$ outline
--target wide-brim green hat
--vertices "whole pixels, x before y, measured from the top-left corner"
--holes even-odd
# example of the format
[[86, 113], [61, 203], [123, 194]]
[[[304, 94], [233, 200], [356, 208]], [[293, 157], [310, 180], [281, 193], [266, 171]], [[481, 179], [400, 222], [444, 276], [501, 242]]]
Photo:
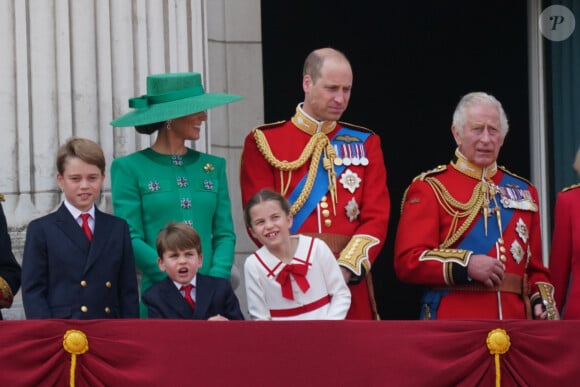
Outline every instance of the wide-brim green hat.
[[113, 126], [120, 127], [139, 126], [162, 122], [196, 113], [233, 102], [241, 100], [243, 96], [221, 93], [206, 93], [201, 82], [201, 74], [192, 72], [184, 73], [167, 73], [148, 75], [147, 80], [147, 94], [142, 96], [129, 99], [129, 107], [135, 109], [109, 122]]

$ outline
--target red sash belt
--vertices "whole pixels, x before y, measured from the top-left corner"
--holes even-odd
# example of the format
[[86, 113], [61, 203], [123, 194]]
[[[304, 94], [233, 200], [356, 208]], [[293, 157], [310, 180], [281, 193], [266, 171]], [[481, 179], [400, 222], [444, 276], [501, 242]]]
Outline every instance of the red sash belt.
[[311, 303], [298, 307], [286, 309], [271, 309], [269, 314], [273, 317], [287, 317], [299, 315], [308, 312], [315, 310], [329, 303], [331, 298], [329, 295], [327, 295]]

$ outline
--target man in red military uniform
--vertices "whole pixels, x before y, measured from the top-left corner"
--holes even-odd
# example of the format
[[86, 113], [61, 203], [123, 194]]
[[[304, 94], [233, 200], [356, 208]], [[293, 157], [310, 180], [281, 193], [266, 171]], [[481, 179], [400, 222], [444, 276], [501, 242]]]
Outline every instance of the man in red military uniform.
[[323, 239], [335, 254], [353, 298], [346, 319], [378, 319], [370, 275], [371, 268], [385, 241], [390, 211], [389, 195], [386, 182], [386, 171], [379, 136], [368, 129], [338, 121], [348, 105], [352, 86], [352, 70], [348, 59], [339, 51], [329, 48], [323, 48], [311, 52], [305, 61], [303, 75], [304, 102], [297, 106], [296, 113], [291, 120], [257, 127], [246, 137], [242, 154], [240, 175], [242, 199], [244, 206], [252, 195], [263, 188], [275, 189], [288, 198], [292, 206], [293, 222], [292, 232], [312, 235]]
[[[555, 300], [562, 319], [580, 320], [580, 184], [575, 184], [564, 189], [558, 193], [554, 210], [554, 224], [550, 255], [550, 268], [552, 276], [552, 282], [555, 287]], [[573, 166], [579, 177], [580, 175], [580, 149], [578, 149]]]
[[457, 144], [454, 160], [447, 166], [440, 166], [415, 178], [405, 193], [396, 237], [394, 265], [397, 276], [404, 282], [425, 285], [429, 288], [424, 296], [421, 314], [422, 319], [559, 319], [554, 300], [554, 289], [550, 283], [549, 272], [542, 262], [540, 224], [537, 189], [527, 181], [497, 166], [496, 160], [508, 129], [508, 122], [501, 104], [491, 95], [479, 92], [466, 94], [458, 104], [453, 117], [452, 133]]

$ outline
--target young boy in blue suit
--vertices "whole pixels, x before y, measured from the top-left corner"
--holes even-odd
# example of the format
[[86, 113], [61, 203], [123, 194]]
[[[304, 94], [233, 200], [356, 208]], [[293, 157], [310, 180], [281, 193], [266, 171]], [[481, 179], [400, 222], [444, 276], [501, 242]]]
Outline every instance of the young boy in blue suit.
[[229, 280], [205, 275], [198, 273], [198, 269], [202, 266], [201, 240], [199, 234], [190, 226], [184, 223], [177, 223], [171, 222], [158, 235], [156, 243], [158, 255], [158, 265], [160, 270], [167, 273], [167, 278], [153, 285], [143, 293], [142, 300], [148, 310], [148, 318], [215, 320], [244, 320], [239, 303]]
[[58, 185], [65, 195], [64, 201], [56, 211], [32, 221], [27, 228], [22, 267], [22, 298], [27, 319], [47, 319], [51, 318], [84, 319], [139, 318], [138, 304], [139, 300], [136, 271], [128, 224], [124, 219], [100, 211], [94, 204], [99, 197], [105, 176], [105, 159], [101, 146], [88, 139], [73, 137], [59, 148], [56, 161]]

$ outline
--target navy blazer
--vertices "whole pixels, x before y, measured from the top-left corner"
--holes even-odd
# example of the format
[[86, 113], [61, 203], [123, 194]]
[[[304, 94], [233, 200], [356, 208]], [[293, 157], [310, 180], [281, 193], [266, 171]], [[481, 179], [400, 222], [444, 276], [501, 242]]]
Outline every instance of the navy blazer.
[[231, 320], [244, 320], [239, 303], [229, 280], [221, 278], [209, 276], [198, 273], [196, 275], [196, 306], [194, 311], [192, 309], [175, 285], [171, 278], [167, 277], [163, 280], [154, 284], [142, 294], [142, 302], [147, 306], [149, 318], [188, 319], [206, 320], [213, 316], [219, 314]]
[[139, 318], [138, 302], [139, 298], [136, 271], [130, 234], [127, 222], [121, 218], [99, 211], [95, 206], [95, 221], [92, 242], [88, 240], [82, 229], [63, 203], [58, 210], [30, 222], [27, 228], [22, 267], [22, 296], [25, 313], [28, 319], [58, 318], [77, 319]]
[[[10, 289], [13, 297], [16, 294], [20, 287], [21, 277], [21, 268], [19, 264], [16, 260], [12, 251], [10, 236], [8, 232], [8, 227], [2, 205], [0, 203], [0, 283], [3, 280]], [[12, 302], [12, 299], [2, 299], [3, 303], [0, 303], [0, 307], [9, 307]], [[0, 291], [2, 291], [2, 287], [4, 283], [0, 284]], [[0, 312], [0, 320], [3, 318]]]

